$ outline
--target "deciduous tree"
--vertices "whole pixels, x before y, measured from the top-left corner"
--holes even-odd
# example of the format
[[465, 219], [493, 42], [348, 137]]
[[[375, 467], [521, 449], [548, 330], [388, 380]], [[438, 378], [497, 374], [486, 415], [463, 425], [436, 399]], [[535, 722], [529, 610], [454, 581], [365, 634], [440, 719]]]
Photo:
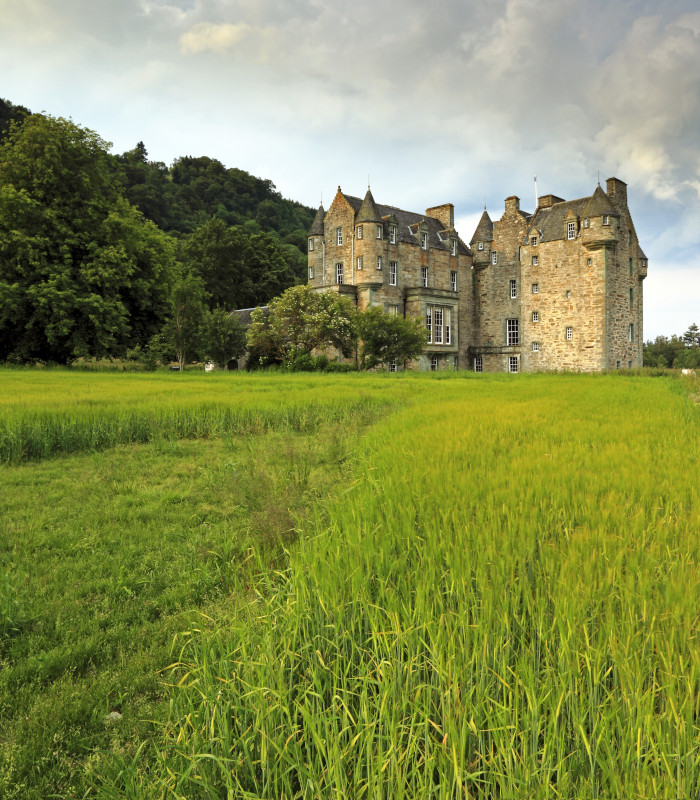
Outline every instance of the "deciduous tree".
[[385, 313], [381, 307], [373, 306], [358, 315], [358, 333], [361, 341], [360, 356], [360, 365], [362, 369], [370, 369], [382, 366], [394, 360], [401, 362], [415, 358], [420, 355], [427, 341], [426, 329], [419, 321]]

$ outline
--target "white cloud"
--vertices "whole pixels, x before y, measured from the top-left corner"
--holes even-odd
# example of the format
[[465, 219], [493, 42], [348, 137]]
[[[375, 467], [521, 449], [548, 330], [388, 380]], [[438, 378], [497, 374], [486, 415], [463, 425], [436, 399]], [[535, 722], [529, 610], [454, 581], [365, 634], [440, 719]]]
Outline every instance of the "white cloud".
[[180, 46], [185, 53], [197, 53], [208, 50], [221, 52], [229, 49], [243, 40], [253, 32], [253, 28], [246, 23], [230, 24], [224, 23], [212, 24], [203, 22], [195, 25], [180, 37]]

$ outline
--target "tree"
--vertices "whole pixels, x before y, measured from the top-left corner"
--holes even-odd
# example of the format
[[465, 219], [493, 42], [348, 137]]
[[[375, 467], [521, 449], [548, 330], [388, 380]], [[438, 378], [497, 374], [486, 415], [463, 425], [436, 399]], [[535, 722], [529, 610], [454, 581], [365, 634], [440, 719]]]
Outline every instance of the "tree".
[[221, 367], [226, 367], [229, 361], [242, 355], [246, 349], [246, 335], [245, 330], [236, 317], [223, 308], [217, 308], [212, 311], [205, 312], [202, 324], [201, 347], [201, 354], [203, 358], [216, 364]]
[[682, 337], [684, 343], [686, 347], [700, 347], [700, 331], [696, 323], [692, 323]]
[[349, 300], [333, 292], [316, 292], [307, 285], [300, 285], [289, 288], [280, 296], [270, 302], [267, 316], [259, 308], [252, 312], [252, 321], [247, 334], [248, 347], [264, 358], [283, 361], [289, 365], [299, 354], [309, 354], [316, 349], [338, 348], [346, 358], [352, 356], [357, 341], [356, 310]]
[[418, 357], [422, 352], [427, 340], [427, 331], [419, 320], [407, 319], [401, 316], [386, 314], [380, 306], [373, 306], [358, 315], [358, 333], [361, 341], [360, 364], [362, 369], [370, 369], [382, 366], [394, 360], [401, 362]]
[[82, 356], [116, 355], [148, 338], [162, 324], [174, 265], [173, 243], [123, 198], [113, 159], [107, 152], [108, 145], [95, 133], [62, 119], [30, 114], [21, 125], [15, 123], [0, 147], [0, 359], [69, 361]]
[[[164, 353], [173, 354], [178, 362], [181, 371], [198, 355], [202, 344], [202, 328], [206, 307], [206, 293], [202, 278], [191, 272], [186, 272], [176, 282], [173, 287], [170, 302], [170, 314], [157, 340]], [[157, 346], [154, 341], [153, 346]]]

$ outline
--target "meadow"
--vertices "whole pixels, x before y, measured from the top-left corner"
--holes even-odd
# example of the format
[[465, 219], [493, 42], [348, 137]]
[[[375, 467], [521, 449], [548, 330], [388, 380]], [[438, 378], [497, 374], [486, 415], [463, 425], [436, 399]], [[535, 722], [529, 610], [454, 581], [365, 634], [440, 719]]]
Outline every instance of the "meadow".
[[3, 427], [1, 576], [3, 580], [0, 691], [0, 795], [12, 797], [188, 798], [680, 798], [700, 795], [700, 510], [697, 484], [700, 423], [696, 386], [673, 378], [624, 375], [124, 376], [16, 372], [0, 387]]

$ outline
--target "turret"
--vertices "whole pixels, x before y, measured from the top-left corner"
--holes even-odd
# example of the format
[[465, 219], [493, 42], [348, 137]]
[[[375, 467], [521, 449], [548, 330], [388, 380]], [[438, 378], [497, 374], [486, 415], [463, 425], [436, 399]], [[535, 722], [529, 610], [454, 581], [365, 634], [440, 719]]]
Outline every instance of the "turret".
[[618, 226], [619, 214], [612, 204], [609, 198], [598, 185], [589, 200], [583, 212], [581, 230], [583, 244], [589, 248], [601, 247], [609, 243], [615, 243], [618, 239]]
[[493, 239], [493, 223], [489, 216], [485, 208], [484, 211], [473, 236], [470, 242], [470, 246], [473, 253], [473, 262], [475, 267], [486, 266], [490, 261], [490, 255]]

